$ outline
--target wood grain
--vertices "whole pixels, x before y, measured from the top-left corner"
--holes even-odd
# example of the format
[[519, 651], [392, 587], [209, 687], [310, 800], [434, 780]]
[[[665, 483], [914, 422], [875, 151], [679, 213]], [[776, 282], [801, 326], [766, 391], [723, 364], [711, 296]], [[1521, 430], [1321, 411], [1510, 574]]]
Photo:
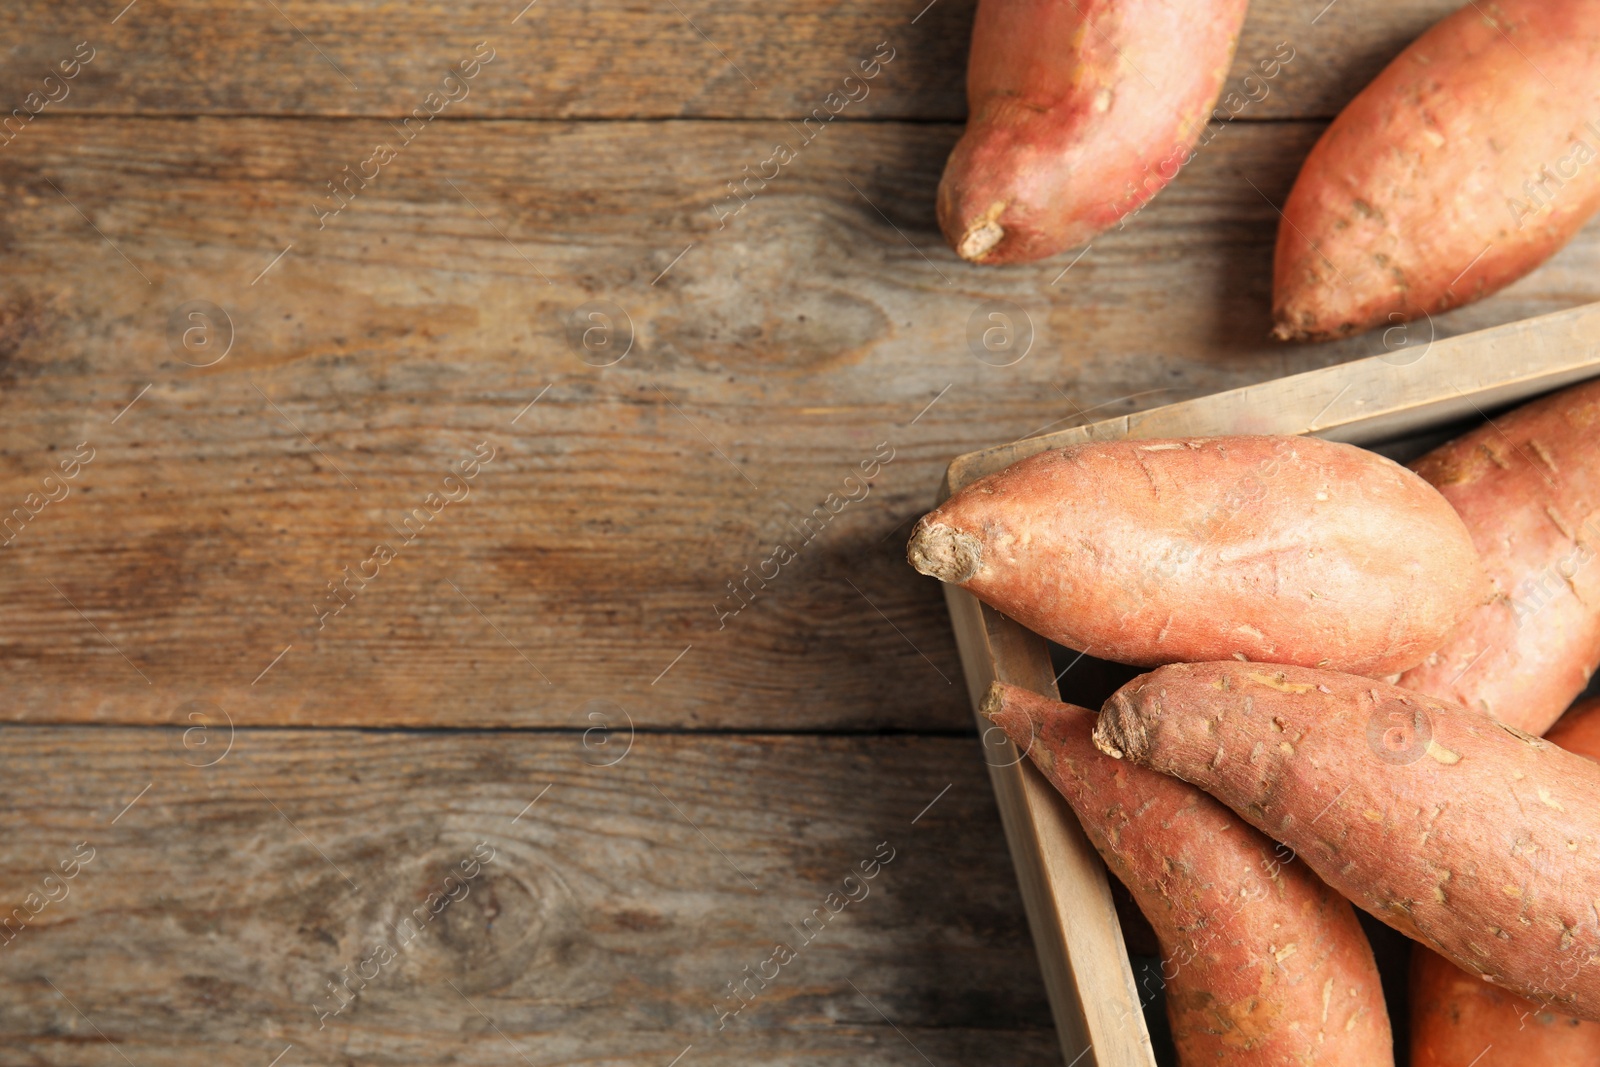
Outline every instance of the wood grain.
[[[264, 1066], [292, 1043], [287, 1064], [666, 1064], [692, 1043], [691, 1063], [792, 1063], [1057, 1062], [1048, 1012], [983, 767], [972, 739], [692, 737], [640, 734], [621, 762], [575, 733], [450, 735], [329, 731], [240, 731], [223, 760], [176, 730], [8, 727], [1, 734], [0, 805], [19, 813], [0, 846], [0, 903], [14, 910], [84, 841], [94, 854], [0, 949], [0, 1063], [110, 1065], [124, 1055], [142, 1067], [223, 1062]], [[727, 984], [762, 963], [818, 907], [829, 916], [746, 1009], [717, 1029]], [[826, 899], [886, 841], [891, 859], [833, 915]], [[363, 970], [346, 1010], [322, 1020], [346, 966]], [[445, 884], [481, 841], [494, 851], [475, 879]], [[405, 927], [407, 913], [452, 891], [436, 917]], [[395, 960], [364, 965], [379, 944], [406, 940]]]
[[[721, 181], [793, 131], [776, 123], [622, 123], [445, 123], [426, 130], [320, 232], [310, 206], [319, 180], [393, 132], [369, 121], [55, 118], [0, 174], [10, 211], [0, 221], [0, 488], [8, 515], [80, 441], [98, 450], [68, 498], [48, 505], [16, 536], [0, 586], [12, 623], [0, 633], [0, 671], [11, 719], [172, 723], [189, 700], [212, 700], [244, 724], [578, 725], [584, 700], [615, 699], [642, 725], [829, 729], [968, 728], [954, 649], [936, 585], [903, 566], [901, 539], [955, 455], [1029, 434], [1342, 361], [1382, 347], [1378, 336], [1307, 349], [1269, 343], [1267, 302], [1275, 210], [1318, 126], [1251, 123], [1227, 128], [1150, 208], [1080, 258], [1004, 270], [959, 265], [931, 230], [931, 196], [954, 126], [860, 123], [824, 132], [780, 178], [721, 228], [712, 210]], [[1436, 320], [1441, 336], [1568, 306], [1600, 296], [1600, 232], [1591, 227], [1551, 263], [1497, 297]], [[319, 631], [328, 583], [358, 569], [480, 441], [497, 450], [466, 501], [450, 506]], [[169, 315], [194, 298], [224, 306], [236, 326], [232, 352], [209, 369], [186, 366], [170, 343]], [[608, 300], [631, 316], [633, 349], [613, 367], [589, 366], [568, 343], [574, 308]], [[976, 359], [967, 332], [991, 300], [1010, 300], [1033, 325], [1033, 349], [1011, 367]], [[797, 532], [883, 443], [895, 451], [865, 498]], [[798, 552], [739, 614], [727, 584], [765, 569], [779, 540]]]
[[[10, 61], [0, 76], [0, 101], [17, 108], [82, 40], [91, 42], [96, 57], [43, 113], [138, 114], [407, 115], [479, 41], [489, 41], [496, 57], [447, 115], [480, 118], [798, 118], [810, 114], [883, 41], [896, 55], [860, 102], [848, 106], [841, 119], [964, 119], [964, 69], [975, 0], [837, 0], [827, 3], [684, 0], [665, 4], [626, 0], [557, 0], [406, 4], [309, 0], [241, 6], [216, 0], [140, 0], [113, 23], [126, 0], [83, 7], [26, 0], [10, 5], [4, 39]], [[1243, 118], [1329, 118], [1420, 32], [1458, 6], [1453, 0], [1279, 0], [1253, 5], [1229, 80], [1234, 88], [1284, 41], [1298, 56]]]
[[[19, 0], [0, 31], [0, 113], [38, 109], [0, 142], [0, 591], [0, 805], [13, 814], [0, 849], [0, 904], [23, 907], [79, 841], [97, 849], [64, 898], [0, 941], [0, 1064], [537, 1064], [1058, 1062], [1058, 1047], [975, 741], [962, 700], [960, 669], [938, 588], [903, 565], [902, 540], [956, 454], [1369, 354], [1380, 338], [1300, 350], [1266, 342], [1274, 212], [1323, 121], [1454, 0], [1262, 0], [1251, 10], [1230, 85], [1288, 41], [1296, 56], [1148, 210], [1077, 258], [999, 271], [958, 264], [933, 229], [933, 190], [964, 113], [962, 76], [974, 0], [749, 4], [729, 0], [423, 4], [116, 0], [91, 8]], [[711, 999], [885, 839], [898, 857], [749, 1010], [719, 1033]], [[311, 1003], [481, 842], [498, 850], [486, 874], [323, 1031]], [[1600, 297], [1600, 242], [1594, 229], [1507, 293], [1438, 320], [1441, 337]], [[397, 127], [482, 40], [496, 50], [465, 95], [412, 135]], [[881, 41], [895, 58], [820, 135], [797, 128]], [[325, 625], [327, 583], [363, 566], [380, 540], [401, 548]], [[581, 345], [594, 301], [626, 312], [615, 364]], [[998, 311], [1033, 342], [1019, 362], [973, 345]], [[95, 52], [62, 99], [38, 108], [46, 74], [86, 40]], [[806, 542], [736, 615], [727, 584], [772, 565], [774, 544]], [[730, 185], [804, 139], [798, 157], [744, 206]], [[437, 495], [479, 444], [494, 451], [457, 504]], [[864, 498], [829, 512], [882, 443], [894, 449]], [[220, 306], [231, 324], [185, 318], [198, 300]], [[62, 464], [86, 443], [94, 458], [64, 479]]]

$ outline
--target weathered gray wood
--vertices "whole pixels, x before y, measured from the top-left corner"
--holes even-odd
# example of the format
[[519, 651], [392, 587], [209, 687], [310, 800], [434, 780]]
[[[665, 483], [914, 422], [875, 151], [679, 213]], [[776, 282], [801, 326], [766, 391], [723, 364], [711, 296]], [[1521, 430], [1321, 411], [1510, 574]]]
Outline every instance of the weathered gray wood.
[[[898, 1064], [1056, 1061], [1053, 1033], [976, 740], [637, 736], [622, 760], [624, 738], [576, 735], [241, 731], [221, 762], [226, 730], [184, 736], [176, 730], [9, 727], [0, 732], [0, 807], [14, 814], [0, 843], [0, 904], [12, 910], [43, 886], [56, 895], [0, 948], [0, 1063], [100, 1065], [123, 1062], [107, 1040], [140, 1067], [224, 1063], [264, 1066], [292, 1043], [281, 1064], [491, 1064], [534, 1063], [666, 1064], [692, 1044], [682, 1063]], [[712, 1004], [730, 1005], [725, 984], [767, 960], [780, 940], [799, 953], [720, 1033]], [[793, 930], [886, 841], [894, 856], [806, 945]], [[373, 978], [341, 1013], [320, 1019], [347, 964]], [[495, 851], [464, 890], [444, 880], [482, 841]], [[44, 880], [82, 841], [94, 852], [71, 880]], [[460, 897], [411, 932], [404, 915], [448, 891]], [[385, 965], [378, 944], [396, 941], [392, 924], [411, 940]]]
[[[122, 2], [92, 14], [81, 7], [30, 0], [10, 7], [3, 40], [10, 59], [0, 77], [0, 96], [7, 110], [46, 90], [62, 98], [41, 112], [405, 116], [484, 40], [495, 57], [443, 113], [454, 117], [623, 118], [669, 117], [798, 118], [809, 114], [886, 41], [894, 58], [840, 118], [964, 118], [964, 71], [975, 0], [752, 4], [738, 0], [702, 0], [657, 4], [610, 0], [581, 4], [540, 0], [519, 17], [526, 0], [470, 0], [449, 7], [319, 1], [242, 6], [204, 0], [179, 11], [143, 0], [111, 24]], [[1285, 41], [1296, 55], [1263, 97], [1242, 111], [1241, 118], [1330, 117], [1412, 38], [1456, 7], [1454, 0], [1283, 0], [1252, 5], [1228, 84], [1234, 89]], [[85, 40], [95, 50], [93, 60], [62, 88], [42, 81]]]
[[[448, 123], [429, 128], [321, 232], [310, 207], [316, 182], [393, 132], [369, 121], [58, 119], [37, 129], [28, 155], [0, 156], [0, 189], [14, 207], [0, 222], [0, 489], [9, 514], [80, 441], [98, 450], [67, 499], [46, 506], [16, 539], [0, 577], [3, 714], [21, 720], [171, 722], [187, 700], [213, 699], [246, 724], [577, 725], [583, 701], [603, 694], [651, 725], [966, 728], [956, 657], [936, 585], [904, 567], [901, 541], [954, 455], [1036, 432], [1302, 371], [1382, 349], [1379, 335], [1318, 347], [1280, 347], [1266, 338], [1274, 211], [1316, 126], [1256, 123], [1226, 129], [1149, 209], [1082, 256], [1008, 270], [958, 265], [932, 230], [930, 203], [954, 127], [879, 123], [832, 128], [723, 229], [710, 209], [722, 181], [792, 130], [777, 123], [590, 124]], [[1436, 320], [1441, 337], [1600, 297], [1600, 230], [1590, 227], [1551, 263], [1503, 294]], [[323, 631], [314, 610], [346, 566], [355, 571], [479, 441], [499, 450], [464, 503], [453, 504]], [[805, 520], [885, 441], [896, 456], [738, 616], [727, 583], [756, 573]], [[237, 327], [233, 351], [211, 368], [185, 366], [169, 343], [169, 315], [194, 298], [225, 306]], [[614, 367], [591, 367], [568, 346], [572, 311], [587, 301], [611, 301], [632, 316], [634, 348]], [[967, 333], [991, 299], [1011, 300], [1032, 319], [1034, 348], [1012, 367], [979, 362]]]

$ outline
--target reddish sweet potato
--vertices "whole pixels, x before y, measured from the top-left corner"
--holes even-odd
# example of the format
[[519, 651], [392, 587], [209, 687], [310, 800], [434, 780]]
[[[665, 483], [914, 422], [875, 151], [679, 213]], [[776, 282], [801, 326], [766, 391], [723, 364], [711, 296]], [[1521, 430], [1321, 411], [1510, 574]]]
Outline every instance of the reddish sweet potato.
[[1566, 750], [1600, 762], [1600, 697], [1593, 697], [1579, 702], [1563, 715], [1546, 733], [1545, 738]]
[[968, 70], [969, 123], [946, 166], [938, 193], [938, 219], [948, 241], [963, 259], [991, 264], [1034, 261], [1082, 243], [1140, 207], [1170, 181], [1190, 155], [1224, 84], [1248, 2], [1244, 0], [979, 0]]
[[1385, 674], [1412, 666], [1437, 647], [1483, 593], [1481, 570], [1466, 530], [1447, 502], [1416, 475], [1371, 452], [1314, 438], [1257, 436], [1092, 443], [1035, 455], [966, 487], [920, 521], [907, 552], [917, 570], [960, 585], [1047, 638], [1103, 658], [1138, 665], [1237, 657]]
[[1600, 765], [1476, 712], [1372, 680], [1307, 668], [1228, 663], [1170, 665], [1132, 681], [1107, 702], [1093, 736], [1102, 750], [1199, 785], [1262, 831], [1288, 845], [1332, 887], [1383, 921], [1485, 979], [1557, 1011], [1600, 1020]]
[[1409, 986], [1411, 1067], [1565, 1067], [1571, 1065], [1600, 1063], [1600, 1024], [1545, 1009], [1465, 971], [1420, 945], [1413, 947]]
[[983, 713], [1006, 731], [1068, 800], [1089, 838], [1115, 875], [1128, 887], [1160, 940], [1169, 1019], [1180, 1064], [1287, 1065], [1366, 1067], [1392, 1063], [1390, 1027], [1372, 952], [1349, 904], [1288, 853], [1199, 790], [1173, 778], [1113, 760], [1096, 750], [1091, 739], [1096, 714], [1009, 685], [995, 684], [984, 702]]
[[[1458, 1067], [1472, 1062], [1477, 1067], [1562, 1067], [1569, 1064], [1600, 1064], [1600, 1024], [1549, 1010], [1471, 975], [1420, 945], [1414, 947], [1411, 960], [1410, 1039], [1412, 1067]], [[1600, 701], [1591, 700], [1570, 710], [1546, 737], [1570, 752], [1596, 760], [1600, 755]]]
[[1481, 555], [1494, 595], [1464, 619], [1441, 649], [1398, 679], [1401, 686], [1486, 712], [1529, 733], [1542, 734], [1585, 687], [1600, 660], [1600, 480], [1600, 380], [1566, 390], [1523, 407], [1432, 452], [1414, 464], [1414, 469], [1438, 489], [1463, 518]]
[[1593, 73], [1600, 53], [1600, 5], [1590, 0], [1502, 0], [1468, 4], [1417, 39], [1345, 108], [1313, 148], [1285, 205], [1277, 239], [1274, 286], [1275, 333], [1283, 339], [1323, 340], [1446, 310], [1485, 296], [1532, 270], [1566, 242], [1600, 204], [1600, 83]]

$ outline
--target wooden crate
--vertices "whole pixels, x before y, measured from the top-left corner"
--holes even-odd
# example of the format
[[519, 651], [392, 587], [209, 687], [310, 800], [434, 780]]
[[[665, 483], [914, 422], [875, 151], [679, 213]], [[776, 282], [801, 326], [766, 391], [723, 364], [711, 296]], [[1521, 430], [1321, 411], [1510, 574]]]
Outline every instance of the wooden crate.
[[[1396, 442], [1470, 425], [1520, 401], [1600, 374], [1600, 303], [1427, 344], [1415, 344], [1378, 356], [962, 455], [947, 470], [944, 494], [1041, 450], [1095, 440], [1251, 433], [1308, 434], [1394, 453]], [[1062, 798], [998, 731], [980, 718], [985, 753], [1067, 1064], [1073, 1067], [1150, 1067], [1156, 1062], [1104, 867]], [[1046, 641], [964, 591], [947, 584], [946, 593], [974, 712], [992, 682], [999, 679], [1056, 698], [1058, 676]], [[1090, 683], [1067, 670], [1060, 677], [1060, 699], [1096, 707], [1102, 695], [1079, 692]]]

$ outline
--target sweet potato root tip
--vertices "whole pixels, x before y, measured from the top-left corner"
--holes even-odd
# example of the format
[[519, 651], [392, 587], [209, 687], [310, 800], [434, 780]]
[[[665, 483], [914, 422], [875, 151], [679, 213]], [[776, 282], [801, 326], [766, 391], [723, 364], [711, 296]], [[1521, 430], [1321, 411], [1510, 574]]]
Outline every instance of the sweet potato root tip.
[[999, 223], [992, 220], [982, 220], [966, 230], [956, 248], [957, 254], [963, 259], [970, 262], [979, 262], [1004, 239], [1005, 230]]
[[1277, 340], [1292, 343], [1322, 343], [1340, 339], [1350, 336], [1358, 331], [1355, 324], [1346, 322], [1332, 328], [1324, 329], [1296, 326], [1291, 316], [1285, 315], [1278, 315], [1271, 335]]
[[943, 524], [924, 521], [917, 526], [908, 545], [907, 557], [912, 566], [921, 573], [948, 583], [961, 584], [975, 576], [982, 567], [982, 543], [979, 538]]
[[980, 705], [980, 714], [1002, 728], [1012, 740], [1016, 740], [1016, 735], [1010, 727], [1015, 717], [1007, 712], [1005, 705], [1005, 689], [999, 682], [993, 682]]
[[1002, 730], [1023, 754], [1033, 757], [1036, 762], [1044, 760], [1048, 766], [1049, 753], [1033, 751], [1034, 742], [1040, 735], [1044, 722], [1038, 707], [1015, 700], [1007, 700], [1008, 686], [996, 681], [991, 686], [980, 707], [980, 714]]
[[1100, 751], [1113, 758], [1138, 762], [1148, 747], [1148, 736], [1141, 717], [1125, 693], [1118, 691], [1105, 706], [1092, 735], [1093, 742]]

